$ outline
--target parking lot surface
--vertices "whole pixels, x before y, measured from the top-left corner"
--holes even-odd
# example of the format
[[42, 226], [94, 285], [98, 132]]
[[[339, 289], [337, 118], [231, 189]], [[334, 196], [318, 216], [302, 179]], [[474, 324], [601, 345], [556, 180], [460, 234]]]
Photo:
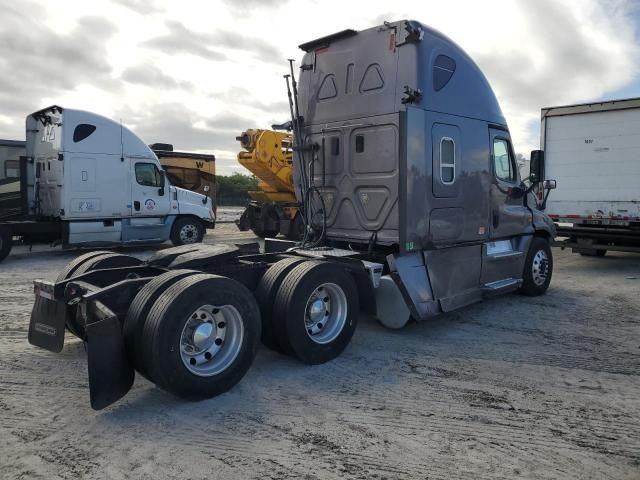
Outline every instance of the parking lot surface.
[[[61, 268], [78, 254], [45, 247], [17, 247], [0, 267], [0, 477], [9, 479], [106, 478], [274, 479], [491, 478], [640, 478], [640, 256], [614, 253], [602, 258], [588, 258], [554, 249], [555, 267], [551, 286], [546, 296], [531, 298], [511, 294], [471, 306], [398, 331], [385, 330], [374, 318], [363, 315], [351, 344], [342, 356], [327, 364], [310, 367], [263, 348], [248, 374], [233, 390], [215, 399], [194, 403], [176, 399], [139, 376], [126, 398], [98, 413], [89, 407], [85, 354], [82, 342], [69, 339], [60, 355], [29, 346], [26, 337], [33, 296], [33, 278], [54, 279]], [[206, 242], [252, 240], [252, 234], [237, 231], [234, 224], [221, 224], [207, 235]], [[143, 258], [153, 250], [132, 250]]]

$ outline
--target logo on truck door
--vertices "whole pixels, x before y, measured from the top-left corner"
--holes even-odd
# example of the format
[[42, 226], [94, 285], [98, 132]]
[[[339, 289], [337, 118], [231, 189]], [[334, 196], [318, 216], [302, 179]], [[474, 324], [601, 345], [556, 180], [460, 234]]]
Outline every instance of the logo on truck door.
[[155, 210], [156, 208], [156, 204], [154, 200], [152, 199], [147, 199], [145, 202], [145, 209], [151, 211]]

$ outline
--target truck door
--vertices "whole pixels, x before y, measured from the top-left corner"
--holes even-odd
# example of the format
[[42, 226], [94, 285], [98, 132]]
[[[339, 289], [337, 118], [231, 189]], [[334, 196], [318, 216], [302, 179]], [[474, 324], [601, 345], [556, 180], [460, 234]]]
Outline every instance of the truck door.
[[530, 212], [524, 205], [524, 199], [514, 188], [521, 186], [512, 147], [509, 132], [501, 130], [490, 129], [490, 167], [492, 171], [492, 181], [490, 189], [490, 240], [506, 239], [523, 234], [530, 223]]
[[170, 213], [170, 194], [168, 186], [156, 164], [149, 160], [141, 159], [131, 159], [131, 212], [133, 217], [164, 217]]

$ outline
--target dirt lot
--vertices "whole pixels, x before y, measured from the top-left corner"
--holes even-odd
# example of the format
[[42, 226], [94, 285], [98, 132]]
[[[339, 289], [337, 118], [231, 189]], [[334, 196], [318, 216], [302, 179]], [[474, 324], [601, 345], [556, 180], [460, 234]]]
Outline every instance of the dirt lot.
[[[585, 258], [556, 250], [554, 279], [546, 297], [532, 298], [510, 295], [478, 304], [396, 332], [383, 329], [373, 318], [363, 317], [352, 343], [338, 360], [311, 368], [264, 349], [245, 378], [229, 394], [195, 404], [178, 400], [138, 376], [131, 392], [122, 401], [98, 413], [89, 408], [85, 356], [82, 343], [70, 340], [58, 356], [29, 346], [26, 338], [32, 298], [31, 281], [36, 277], [51, 279], [75, 254], [42, 247], [31, 253], [21, 246], [0, 266], [3, 282], [0, 306], [0, 478], [59, 478], [185, 478], [196, 479], [301, 478], [470, 478], [640, 478], [640, 256], [613, 254], [604, 258]], [[227, 223], [208, 235], [207, 242], [251, 237]], [[138, 250], [134, 254], [144, 256], [151, 252]]]

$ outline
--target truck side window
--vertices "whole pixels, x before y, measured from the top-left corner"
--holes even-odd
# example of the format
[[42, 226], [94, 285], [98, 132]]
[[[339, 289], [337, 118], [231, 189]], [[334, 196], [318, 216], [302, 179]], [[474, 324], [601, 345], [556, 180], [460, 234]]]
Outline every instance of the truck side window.
[[135, 174], [137, 183], [144, 186], [157, 187], [162, 187], [162, 181], [161, 176], [159, 171], [155, 165], [150, 163], [135, 163]]
[[96, 130], [96, 126], [89, 124], [78, 124], [75, 128], [73, 134], [73, 143], [77, 143], [87, 138]]
[[453, 139], [448, 137], [443, 137], [440, 142], [440, 178], [443, 184], [452, 184], [455, 180], [455, 144]]
[[515, 170], [507, 141], [505, 139], [495, 138], [493, 145], [493, 157], [495, 176], [500, 180], [511, 182], [515, 181]]

